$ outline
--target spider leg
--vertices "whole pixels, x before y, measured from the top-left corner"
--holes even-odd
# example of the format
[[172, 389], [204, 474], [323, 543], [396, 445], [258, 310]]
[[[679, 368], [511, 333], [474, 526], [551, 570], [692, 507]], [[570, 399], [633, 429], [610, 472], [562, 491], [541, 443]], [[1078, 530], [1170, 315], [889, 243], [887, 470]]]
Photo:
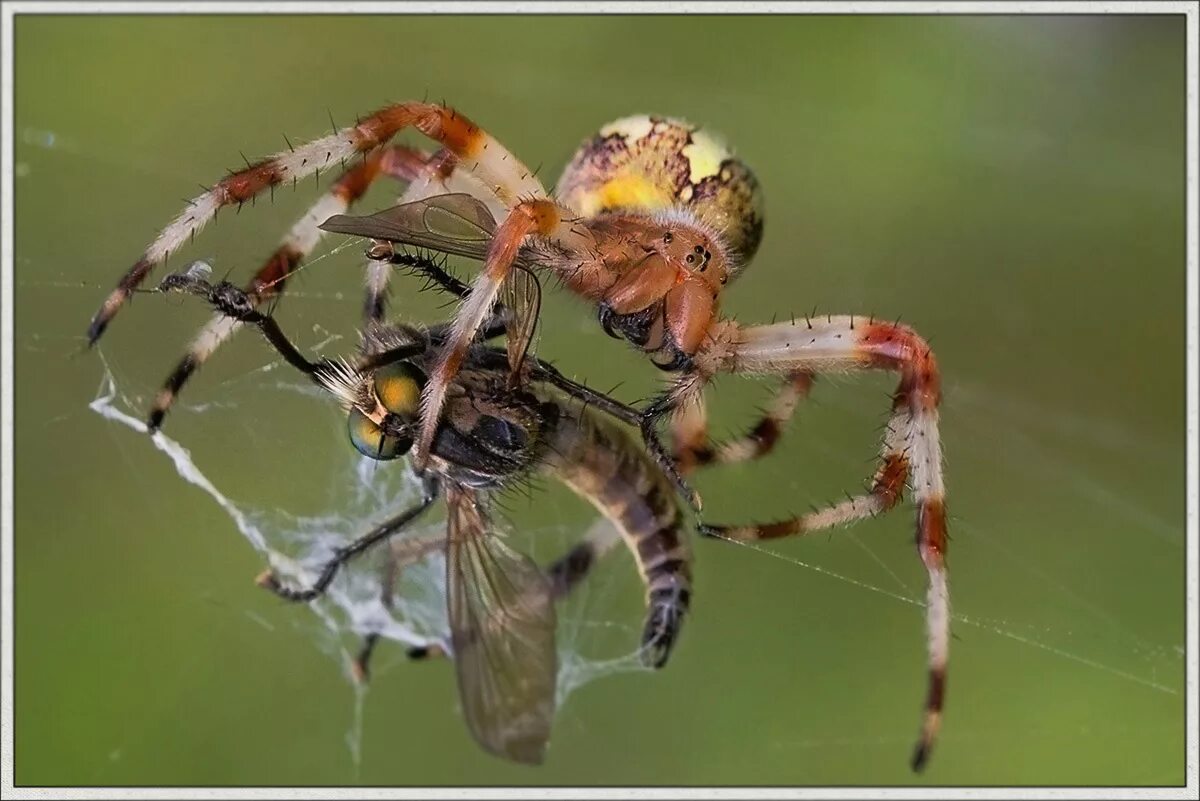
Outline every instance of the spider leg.
[[736, 463], [760, 458], [771, 452], [800, 402], [808, 396], [814, 378], [813, 372], [799, 369], [785, 377], [758, 422], [744, 434], [715, 445], [709, 439], [704, 399], [699, 395], [695, 401], [680, 408], [672, 419], [673, 457], [685, 475], [700, 467]]
[[[385, 173], [408, 184], [398, 199], [398, 204], [407, 204], [440, 194], [457, 193], [469, 194], [483, 201], [494, 215], [506, 213], [507, 208], [475, 174], [459, 168], [459, 161], [450, 150], [443, 148], [431, 156], [423, 154], [420, 161], [406, 160], [385, 161], [383, 168]], [[393, 273], [388, 263], [408, 266], [418, 271], [435, 270], [453, 281], [430, 260], [403, 253], [397, 254], [389, 245], [376, 256], [370, 249], [367, 256], [366, 295], [364, 306], [364, 318], [368, 324], [382, 322], [385, 314], [386, 291]]]
[[[442, 151], [433, 155], [403, 146], [395, 146], [368, 153], [361, 163], [347, 170], [289, 231], [278, 248], [245, 288], [255, 307], [281, 296], [288, 280], [325, 234], [320, 225], [331, 216], [344, 212], [361, 197], [378, 177], [385, 176], [408, 183], [403, 202], [443, 191], [486, 191], [467, 175], [454, 171], [455, 163]], [[219, 314], [201, 329], [156, 396], [147, 420], [147, 427], [151, 432], [158, 430], [185, 383], [242, 324], [237, 320]], [[391, 271], [368, 257], [364, 317], [368, 325], [382, 321], [385, 311], [386, 290]], [[415, 259], [424, 265], [429, 260]]]
[[844, 316], [829, 316], [823, 319], [746, 328], [732, 326], [724, 330], [717, 369], [738, 373], [844, 372], [848, 370], [883, 369], [901, 374], [883, 446], [883, 458], [870, 492], [808, 515], [764, 526], [708, 527], [706, 533], [737, 539], [757, 539], [790, 535], [855, 521], [890, 508], [898, 501], [908, 476], [916, 508], [916, 545], [928, 573], [927, 614], [929, 665], [928, 690], [920, 736], [912, 758], [912, 768], [919, 771], [927, 760], [940, 726], [944, 699], [949, 641], [949, 592], [945, 561], [947, 538], [944, 483], [938, 423], [941, 383], [936, 358], [925, 340], [907, 326]]
[[672, 458], [681, 474], [686, 475], [694, 471], [697, 467], [711, 462], [712, 460], [705, 461], [703, 457], [712, 455], [713, 449], [709, 441], [707, 406], [703, 395], [698, 395], [693, 402], [678, 408], [671, 417], [670, 424], [672, 451]]
[[503, 285], [513, 268], [521, 245], [533, 237], [574, 241], [569, 212], [549, 199], [520, 200], [496, 229], [489, 244], [484, 266], [457, 312], [449, 334], [423, 391], [421, 403], [421, 424], [412, 453], [413, 465], [419, 471], [424, 469], [445, 400], [447, 389], [459, 370], [480, 329], [492, 312]]
[[356, 125], [274, 155], [231, 174], [189, 202], [186, 208], [156, 237], [118, 283], [95, 314], [88, 329], [89, 344], [94, 344], [131, 294], [153, 269], [215, 217], [220, 208], [245, 203], [271, 187], [305, 178], [343, 160], [373, 151], [410, 126], [436, 141], [479, 178], [505, 205], [515, 204], [520, 196], [545, 197], [544, 187], [521, 162], [499, 142], [461, 114], [436, 104], [408, 102], [388, 106], [373, 113]]
[[[398, 169], [397, 164], [404, 161], [425, 161], [420, 154], [404, 147], [370, 153], [361, 163], [347, 170], [286, 234], [278, 248], [244, 288], [254, 308], [281, 295], [290, 276], [313, 250], [324, 234], [318, 226], [331, 215], [343, 212], [362, 196], [387, 164], [394, 170]], [[186, 382], [242, 325], [240, 321], [219, 313], [200, 330], [157, 394], [148, 416], [147, 427], [152, 432], [160, 428], [164, 419]]]

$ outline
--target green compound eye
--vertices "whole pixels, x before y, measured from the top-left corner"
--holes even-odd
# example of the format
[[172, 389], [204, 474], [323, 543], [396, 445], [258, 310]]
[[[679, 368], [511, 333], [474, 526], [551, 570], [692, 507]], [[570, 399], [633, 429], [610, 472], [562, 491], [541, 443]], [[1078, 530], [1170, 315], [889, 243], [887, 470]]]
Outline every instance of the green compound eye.
[[353, 445], [363, 455], [374, 460], [391, 460], [403, 455], [410, 449], [413, 443], [411, 438], [386, 435], [370, 418], [357, 409], [352, 409], [348, 419], [348, 434]]
[[414, 420], [418, 415], [420, 398], [426, 377], [420, 369], [407, 362], [400, 362], [377, 369], [374, 375], [375, 392], [381, 404], [390, 412], [408, 420]]

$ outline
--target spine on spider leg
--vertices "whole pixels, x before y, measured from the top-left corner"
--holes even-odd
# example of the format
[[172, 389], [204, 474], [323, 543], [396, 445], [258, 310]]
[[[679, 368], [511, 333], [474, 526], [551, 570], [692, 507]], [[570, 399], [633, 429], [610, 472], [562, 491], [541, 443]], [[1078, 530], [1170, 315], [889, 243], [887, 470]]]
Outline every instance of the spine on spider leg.
[[[245, 290], [252, 304], [256, 307], [280, 294], [291, 275], [316, 246], [325, 233], [318, 227], [328, 217], [345, 211], [364, 194], [380, 172], [381, 153], [375, 152], [344, 173], [324, 196], [312, 205], [283, 238], [280, 244], [247, 285]], [[185, 355], [177, 364], [156, 396], [147, 421], [148, 428], [153, 432], [161, 427], [166, 414], [187, 381], [242, 324], [238, 321], [218, 314], [197, 333]]]
[[599, 415], [565, 406], [547, 449], [547, 463], [543, 466], [612, 521], [636, 560], [646, 588], [648, 610], [642, 641], [644, 663], [657, 669], [666, 663], [689, 608], [691, 591], [691, 552], [684, 537], [682, 517], [673, 485], [623, 429]]

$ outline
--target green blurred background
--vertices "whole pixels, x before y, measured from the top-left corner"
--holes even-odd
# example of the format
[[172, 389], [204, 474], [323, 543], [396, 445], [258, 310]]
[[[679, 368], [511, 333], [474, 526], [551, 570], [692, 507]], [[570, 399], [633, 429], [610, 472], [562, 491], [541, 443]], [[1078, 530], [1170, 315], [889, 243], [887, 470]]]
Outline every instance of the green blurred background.
[[[16, 20], [16, 781], [20, 784], [543, 784], [1181, 783], [1184, 777], [1184, 26], [1182, 17], [197, 17], [21, 17]], [[925, 579], [912, 547], [912, 508], [827, 536], [771, 544], [784, 559], [718, 542], [699, 542], [696, 612], [667, 670], [610, 677], [585, 687], [561, 710], [547, 765], [529, 770], [492, 760], [472, 744], [457, 714], [452, 670], [387, 654], [363, 703], [361, 760], [347, 744], [356, 698], [340, 663], [317, 648], [320, 626], [308, 609], [283, 606], [251, 584], [262, 562], [210, 498], [186, 485], [144, 438], [89, 411], [106, 358], [136, 408], [143, 407], [206, 312], [199, 304], [143, 296], [119, 317], [97, 353], [83, 352], [83, 330], [97, 304], [158, 228], [227, 167], [316, 135], [386, 102], [427, 95], [461, 107], [552, 181], [579, 141], [607, 120], [639, 111], [682, 116], [723, 132], [758, 173], [768, 198], [765, 242], [752, 267], [726, 297], [729, 313], [761, 322], [812, 309], [903, 317], [932, 340], [946, 373], [943, 429], [952, 524], [951, 575], [956, 619], [944, 736], [926, 774], [914, 778], [906, 766], [924, 687], [922, 612], [884, 593], [920, 597]], [[239, 338], [202, 373], [167, 426], [226, 492], [254, 507], [312, 513], [347, 460], [330, 407], [300, 397], [281, 404], [246, 376], [272, 359], [252, 336]], [[698, 482], [711, 520], [769, 519], [839, 495], [868, 475], [892, 380], [876, 376], [822, 382], [779, 451], [767, 461], [703, 475]], [[545, 303], [540, 354], [631, 401], [646, 395], [658, 378], [648, 362], [605, 337], [579, 302], [558, 294]], [[279, 316], [307, 347], [353, 330], [360, 304], [357, 245], [305, 272]], [[220, 219], [174, 265], [199, 257], [246, 277], [315, 194], [313, 184]], [[585, 529], [594, 515], [554, 488], [512, 505], [519, 526]], [[727, 378], [714, 396], [717, 433], [742, 427], [766, 395], [765, 385]], [[445, 315], [436, 297], [405, 292], [398, 283], [397, 313], [426, 321]], [[632, 576], [623, 588], [635, 616], [638, 590]], [[390, 195], [379, 189], [364, 204], [381, 209]]]

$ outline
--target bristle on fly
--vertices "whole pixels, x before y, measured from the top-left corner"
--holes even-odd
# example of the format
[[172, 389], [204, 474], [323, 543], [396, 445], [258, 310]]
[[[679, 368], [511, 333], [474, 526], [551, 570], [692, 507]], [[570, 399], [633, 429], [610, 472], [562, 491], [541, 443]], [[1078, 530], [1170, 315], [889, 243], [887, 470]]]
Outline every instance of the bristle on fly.
[[338, 398], [340, 404], [347, 410], [366, 407], [374, 409], [373, 391], [368, 381], [348, 360], [339, 358], [326, 363], [324, 368], [316, 373], [318, 384]]
[[376, 355], [418, 343], [426, 339], [419, 330], [410, 326], [390, 325], [371, 323], [360, 332], [362, 353], [369, 355]]

